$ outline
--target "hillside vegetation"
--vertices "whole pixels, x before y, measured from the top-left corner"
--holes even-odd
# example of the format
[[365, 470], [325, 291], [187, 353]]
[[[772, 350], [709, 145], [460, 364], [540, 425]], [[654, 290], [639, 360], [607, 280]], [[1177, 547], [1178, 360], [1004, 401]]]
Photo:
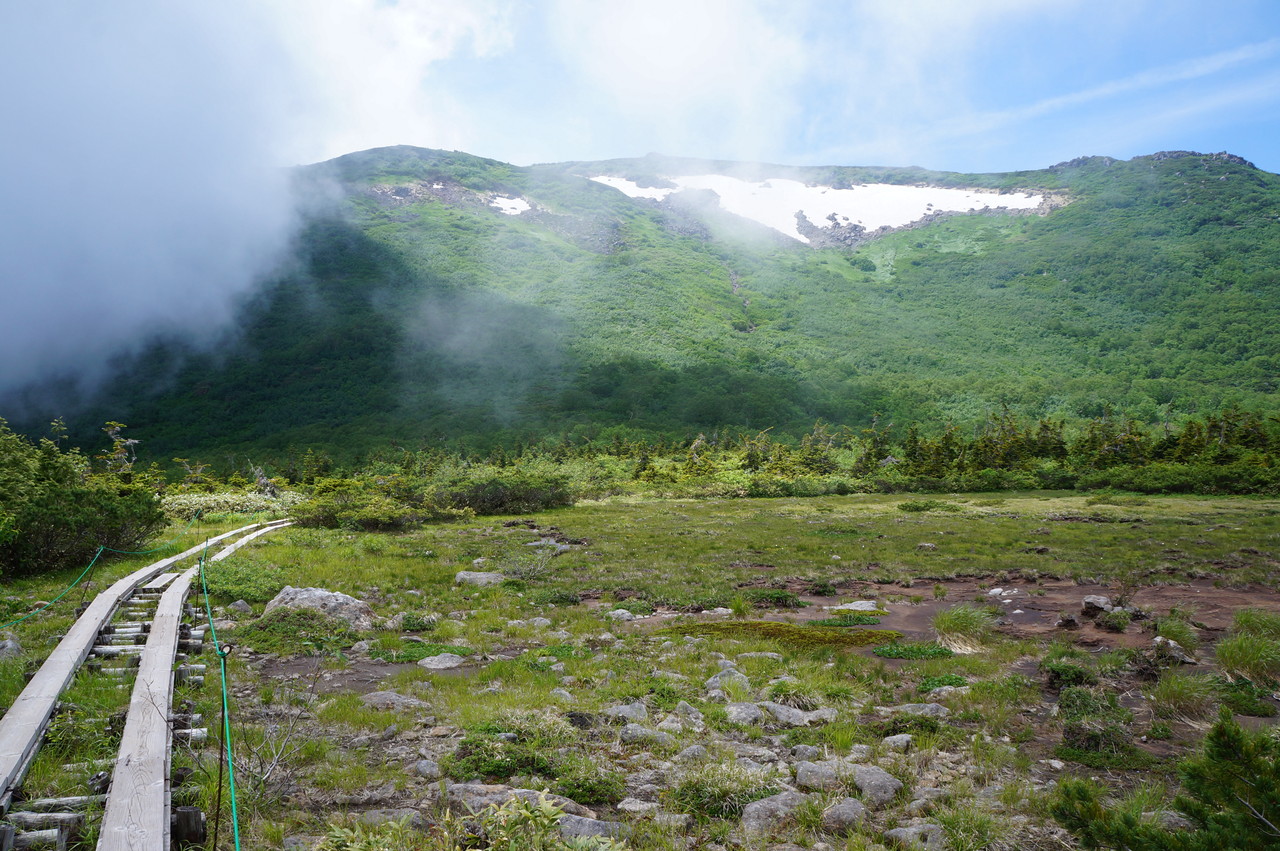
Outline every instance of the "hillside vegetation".
[[[970, 433], [1002, 406], [1018, 416], [1076, 424], [1111, 410], [1146, 424], [1183, 421], [1231, 406], [1273, 412], [1279, 372], [1280, 179], [1230, 155], [1158, 154], [1123, 162], [1095, 156], [1036, 171], [997, 175], [954, 175], [911, 169], [791, 169], [755, 165], [751, 173], [837, 186], [882, 182], [1048, 192], [1062, 204], [1046, 214], [943, 215], [852, 248], [808, 246], [716, 209], [714, 197], [685, 192], [661, 204], [626, 196], [587, 177], [609, 173], [652, 184], [666, 174], [745, 167], [655, 158], [523, 168], [462, 154], [401, 147], [362, 152], [298, 171], [306, 195], [339, 199], [311, 205], [292, 271], [268, 281], [241, 307], [236, 333], [210, 354], [164, 339], [123, 365], [115, 381], [72, 422], [79, 437], [109, 419], [130, 422], [159, 460], [176, 453], [221, 458], [240, 452], [265, 460], [311, 446], [348, 460], [394, 444], [411, 449], [460, 444], [485, 447], [616, 432], [635, 437], [686, 437], [726, 426], [799, 438], [818, 420], [860, 428], [880, 422], [919, 422], [925, 435], [941, 434], [949, 422]], [[525, 200], [530, 211], [508, 216], [489, 203], [496, 197]]]

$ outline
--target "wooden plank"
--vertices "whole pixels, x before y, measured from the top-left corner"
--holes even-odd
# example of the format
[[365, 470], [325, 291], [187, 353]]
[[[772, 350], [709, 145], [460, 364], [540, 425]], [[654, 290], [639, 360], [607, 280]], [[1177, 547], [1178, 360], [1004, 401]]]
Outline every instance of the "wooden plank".
[[179, 573], [173, 572], [165, 572], [156, 577], [146, 584], [141, 587], [140, 591], [158, 591], [163, 589], [179, 576]]
[[173, 665], [184, 601], [199, 567], [185, 571], [164, 593], [157, 610], [134, 687], [97, 846], [100, 851], [144, 851], [169, 848], [170, 818], [169, 776], [171, 733], [168, 721], [173, 693]]
[[292, 525], [293, 521], [289, 521], [267, 526], [250, 534], [223, 549], [209, 560], [212, 562], [217, 562], [225, 559], [241, 547], [260, 536], [279, 529]]
[[119, 580], [96, 597], [59, 643], [39, 670], [0, 720], [0, 816], [6, 812], [12, 796], [40, 742], [58, 699], [90, 652], [100, 631], [109, 621], [123, 599], [139, 585], [177, 562], [200, 553], [207, 545], [258, 527], [256, 523], [218, 536], [177, 555], [158, 561]]

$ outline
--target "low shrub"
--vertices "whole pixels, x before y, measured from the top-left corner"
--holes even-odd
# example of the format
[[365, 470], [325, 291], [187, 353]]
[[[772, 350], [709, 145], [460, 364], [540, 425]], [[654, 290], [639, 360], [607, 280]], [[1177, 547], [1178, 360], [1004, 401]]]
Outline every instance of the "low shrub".
[[1132, 720], [1132, 713], [1119, 706], [1115, 692], [1103, 692], [1099, 689], [1082, 686], [1072, 686], [1062, 690], [1059, 696], [1058, 709], [1060, 716], [1067, 721], [1079, 721], [1087, 719], [1109, 719], [1125, 722]]
[[477, 475], [473, 478], [460, 478], [443, 486], [437, 493], [445, 503], [456, 507], [472, 509], [477, 515], [525, 514], [574, 504], [567, 477], [553, 474], [506, 469]]
[[923, 678], [918, 689], [921, 693], [926, 693], [935, 689], [947, 686], [956, 687], [961, 687], [967, 685], [967, 680], [962, 676], [954, 674], [943, 674], [945, 675], [931, 676]]
[[1128, 627], [1132, 621], [1132, 617], [1131, 613], [1123, 609], [1117, 608], [1099, 615], [1095, 621], [1099, 627], [1109, 631], [1120, 633], [1124, 632]]
[[235, 644], [242, 644], [258, 652], [281, 654], [305, 654], [328, 653], [348, 648], [357, 641], [359, 636], [344, 623], [311, 609], [297, 608], [278, 608], [251, 622], [237, 626], [225, 634]]
[[1046, 684], [1050, 689], [1057, 690], [1072, 686], [1095, 685], [1098, 681], [1097, 675], [1090, 669], [1070, 662], [1062, 661], [1042, 661], [1039, 666], [1046, 677]]

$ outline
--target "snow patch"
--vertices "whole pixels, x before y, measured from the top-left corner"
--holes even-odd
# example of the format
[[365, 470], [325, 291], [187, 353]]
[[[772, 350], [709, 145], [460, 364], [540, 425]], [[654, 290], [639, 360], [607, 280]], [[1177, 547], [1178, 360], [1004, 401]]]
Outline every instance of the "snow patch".
[[510, 198], [499, 196], [494, 198], [490, 201], [490, 205], [506, 215], [519, 215], [530, 210], [531, 206], [524, 198]]
[[935, 212], [971, 212], [997, 208], [1034, 209], [1041, 204], [1044, 196], [1027, 193], [1000, 193], [982, 190], [888, 184], [866, 184], [845, 189], [809, 185], [789, 179], [773, 179], [757, 182], [721, 175], [701, 175], [669, 178], [679, 189], [646, 188], [620, 177], [598, 176], [591, 179], [616, 189], [633, 198], [664, 199], [673, 192], [688, 189], [712, 190], [719, 196], [721, 208], [728, 212], [758, 222], [799, 241], [810, 242], [797, 230], [796, 213], [801, 211], [816, 227], [831, 227], [831, 216], [841, 225], [858, 224], [870, 232], [884, 226], [897, 228], [918, 221]]

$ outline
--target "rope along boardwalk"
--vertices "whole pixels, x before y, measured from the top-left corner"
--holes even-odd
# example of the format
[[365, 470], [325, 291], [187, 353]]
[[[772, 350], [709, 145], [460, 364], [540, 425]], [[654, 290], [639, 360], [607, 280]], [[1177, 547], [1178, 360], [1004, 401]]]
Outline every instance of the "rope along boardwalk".
[[[14, 834], [10, 826], [0, 826], [0, 851], [13, 847], [64, 847], [67, 834], [83, 826], [83, 814], [48, 812], [56, 809], [81, 810], [102, 803], [101, 796], [22, 802], [23, 812], [14, 812], [16, 794], [58, 706], [58, 699], [91, 653], [116, 658], [132, 656], [132, 646], [95, 646], [101, 641], [119, 645], [108, 632], [124, 641], [139, 640], [148, 632], [139, 665], [110, 795], [106, 799], [107, 813], [125, 812], [114, 829], [104, 820], [99, 849], [167, 849], [169, 833], [169, 753], [172, 735], [169, 714], [183, 605], [196, 567], [179, 576], [166, 570], [217, 543], [239, 535], [246, 535], [218, 555], [224, 557], [252, 538], [289, 524], [250, 524], [129, 574], [98, 595], [74, 624], [0, 721], [0, 815], [27, 833]], [[115, 612], [138, 591], [160, 592], [166, 586], [153, 621], [107, 627]], [[140, 769], [148, 779], [121, 773], [132, 767]], [[115, 800], [129, 798], [123, 808]]]

